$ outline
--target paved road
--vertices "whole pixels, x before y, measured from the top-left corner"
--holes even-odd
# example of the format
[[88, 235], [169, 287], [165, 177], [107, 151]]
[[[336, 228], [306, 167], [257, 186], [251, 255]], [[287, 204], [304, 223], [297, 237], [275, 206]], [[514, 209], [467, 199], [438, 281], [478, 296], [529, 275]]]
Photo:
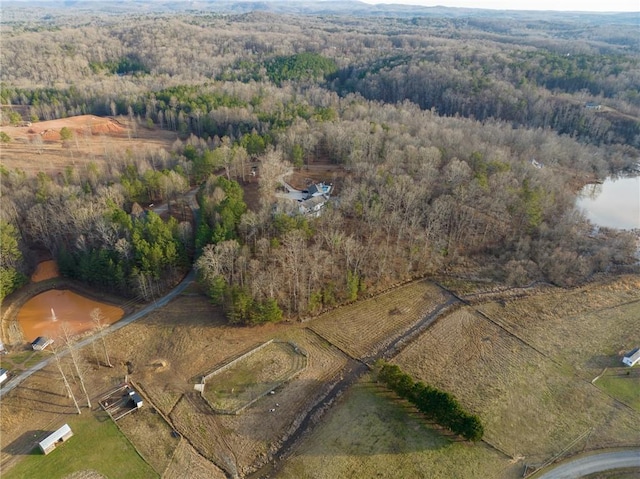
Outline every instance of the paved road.
[[535, 479], [577, 479], [590, 474], [616, 469], [637, 467], [635, 468], [640, 468], [640, 449], [628, 450], [587, 455], [566, 462], [540, 475], [534, 475]]
[[[105, 334], [111, 333], [143, 317], [156, 309], [165, 305], [182, 292], [191, 282], [195, 277], [195, 273], [192, 269], [178, 286], [177, 286], [166, 295], [150, 304], [141, 310], [137, 312], [127, 316], [105, 329]], [[35, 372], [40, 370], [53, 361], [53, 357], [49, 357], [9, 380], [0, 390], [0, 399], [6, 394]], [[88, 345], [99, 338], [99, 335], [94, 335], [76, 343], [79, 348]], [[67, 350], [60, 352], [60, 357], [69, 354]]]

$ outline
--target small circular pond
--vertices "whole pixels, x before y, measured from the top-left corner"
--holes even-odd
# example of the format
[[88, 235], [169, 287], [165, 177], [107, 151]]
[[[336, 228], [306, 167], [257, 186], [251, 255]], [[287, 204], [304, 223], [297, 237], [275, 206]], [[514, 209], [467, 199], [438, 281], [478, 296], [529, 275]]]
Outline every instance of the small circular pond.
[[92, 319], [92, 312], [96, 307], [100, 309], [102, 319], [100, 323], [104, 326], [117, 322], [123, 317], [124, 312], [121, 308], [92, 300], [77, 294], [69, 290], [54, 290], [46, 291], [35, 296], [26, 302], [19, 311], [17, 318], [25, 339], [30, 342], [39, 336], [47, 336], [55, 339], [60, 337], [62, 324], [66, 324], [71, 335], [80, 334], [95, 329], [96, 324]]

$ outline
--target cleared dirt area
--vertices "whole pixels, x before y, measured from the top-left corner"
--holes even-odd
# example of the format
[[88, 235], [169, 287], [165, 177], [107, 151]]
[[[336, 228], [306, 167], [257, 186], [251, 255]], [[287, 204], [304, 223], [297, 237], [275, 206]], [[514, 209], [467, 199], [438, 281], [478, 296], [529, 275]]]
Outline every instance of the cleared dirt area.
[[[175, 132], [157, 129], [150, 129], [138, 125], [125, 117], [98, 117], [91, 115], [84, 115], [54, 120], [37, 122], [23, 126], [2, 126], [0, 130], [8, 135], [11, 140], [0, 147], [0, 161], [6, 169], [21, 169], [31, 175], [41, 171], [54, 175], [63, 172], [66, 167], [85, 168], [91, 163], [107, 167], [109, 162], [118, 161], [130, 157], [152, 158], [163, 150], [169, 151], [177, 136]], [[63, 141], [59, 132], [64, 128], [71, 130], [71, 138]]]

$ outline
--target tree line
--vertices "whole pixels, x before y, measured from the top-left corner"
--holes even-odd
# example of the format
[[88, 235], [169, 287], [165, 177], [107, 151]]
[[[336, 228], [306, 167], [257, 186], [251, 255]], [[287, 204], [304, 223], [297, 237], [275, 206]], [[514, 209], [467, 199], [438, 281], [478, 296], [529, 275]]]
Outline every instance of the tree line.
[[402, 398], [407, 400], [428, 418], [433, 420], [441, 426], [466, 439], [475, 442], [482, 439], [484, 432], [484, 428], [479, 417], [466, 411], [455, 398], [449, 393], [419, 381], [415, 381], [410, 375], [402, 371], [399, 366], [383, 362], [376, 364], [377, 372], [376, 378]]

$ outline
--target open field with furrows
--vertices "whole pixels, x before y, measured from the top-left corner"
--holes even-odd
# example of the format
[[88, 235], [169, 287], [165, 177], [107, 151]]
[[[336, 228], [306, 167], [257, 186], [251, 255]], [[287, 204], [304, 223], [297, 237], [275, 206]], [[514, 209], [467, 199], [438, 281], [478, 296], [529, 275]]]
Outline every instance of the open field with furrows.
[[547, 354], [564, 363], [569, 364], [586, 379], [592, 380], [605, 367], [618, 367], [623, 354], [640, 345], [640, 329], [637, 322], [640, 317], [640, 276], [628, 276], [596, 286], [588, 286], [568, 291], [552, 291], [505, 303], [491, 302], [480, 305], [477, 308]]
[[[545, 297], [549, 303], [558, 305], [558, 317], [540, 319], [538, 315], [544, 304], [539, 296], [517, 300], [504, 306], [497, 303], [481, 306], [502, 325], [506, 321], [496, 313], [502, 308], [512, 308], [521, 314], [516, 337], [470, 307], [459, 310], [440, 320], [396, 358], [397, 363], [416, 378], [451, 392], [469, 409], [480, 416], [485, 426], [485, 439], [511, 456], [529, 464], [542, 462], [562, 450], [585, 433], [572, 450], [591, 449], [619, 445], [638, 445], [639, 413], [617, 401], [592, 384], [591, 379], [602, 370], [592, 367], [597, 373], [590, 377], [587, 371], [590, 364], [601, 364], [604, 355], [610, 354], [617, 361], [615, 350], [623, 341], [640, 342], [640, 331], [636, 328], [640, 307], [630, 299], [629, 287], [636, 279], [626, 278], [603, 287], [610, 293], [602, 295], [598, 285], [571, 291], [558, 291]], [[545, 328], [540, 328], [539, 321], [545, 321]]]
[[283, 479], [368, 477], [391, 478], [406, 477], [431, 479], [516, 477], [521, 468], [507, 457], [482, 443], [471, 445], [434, 428], [411, 408], [381, 386], [365, 378], [348, 392], [325, 417], [323, 422], [294, 452], [276, 477]]
[[[468, 306], [440, 319], [397, 357], [400, 366], [415, 377], [452, 392], [466, 408], [483, 418], [487, 441], [507, 454], [502, 454], [486, 445], [469, 445], [434, 429], [410, 408], [376, 386], [357, 387], [355, 406], [337, 408], [324, 424], [312, 433], [321, 438], [302, 445], [285, 469], [285, 477], [337, 477], [348, 473], [362, 477], [378, 469], [389, 477], [407, 467], [414, 471], [432, 471], [421, 477], [514, 477], [514, 467], [544, 461], [586, 431], [591, 432], [587, 441], [575, 446], [591, 448], [636, 443], [640, 415], [590, 383], [601, 370], [603, 354], [613, 354], [611, 361], [618, 361], [616, 348], [625, 341], [640, 341], [628, 323], [639, 315], [635, 277], [577, 290], [546, 292], [510, 302], [481, 304], [504, 329]], [[83, 350], [87, 373], [87, 385], [95, 405], [99, 396], [121, 382], [126, 374], [144, 396], [146, 407], [122, 419], [122, 431], [153, 472], [164, 477], [180, 477], [183, 469], [196, 478], [249, 473], [268, 458], [295, 430], [310, 409], [342, 375], [349, 359], [342, 351], [367, 357], [449, 298], [435, 286], [425, 282], [416, 282], [304, 323], [286, 323], [249, 328], [229, 327], [205, 297], [193, 288], [154, 313], [106, 337], [113, 368], [97, 366], [90, 346]], [[296, 376], [237, 415], [217, 415], [194, 388], [200, 377], [270, 339], [292, 342], [307, 353], [308, 366]], [[28, 379], [2, 400], [2, 466], [13, 466], [35, 445], [32, 437], [25, 436], [25, 425], [42, 432], [77, 416], [55, 369], [51, 365]], [[566, 319], [546, 317], [546, 328], [557, 328], [555, 333], [536, 327], [544, 297], [568, 311]], [[458, 476], [445, 476], [443, 471], [470, 463], [482, 474], [473, 476], [464, 467]], [[595, 352], [569, 363], [566, 351], [579, 352], [583, 347]], [[496, 311], [527, 313], [530, 320], [502, 318]], [[353, 453], [339, 437], [352, 438]], [[90, 461], [82, 466], [100, 472]], [[151, 411], [151, 404], [167, 418]], [[324, 434], [333, 434], [339, 439], [327, 439]], [[564, 345], [552, 335], [563, 336]], [[71, 369], [67, 358], [63, 367]]]
[[[0, 163], [7, 169], [21, 169], [31, 175], [41, 171], [54, 175], [63, 172], [68, 165], [83, 171], [92, 162], [100, 169], [108, 169], [109, 164], [132, 158], [143, 158], [151, 161], [168, 153], [177, 137], [176, 133], [155, 128], [151, 129], [139, 125], [125, 117], [97, 117], [92, 114], [53, 120], [36, 122], [26, 126], [2, 126], [0, 130], [8, 135], [12, 140], [1, 145]], [[60, 131], [65, 127], [72, 131], [72, 138], [63, 142], [60, 136]]]
[[371, 355], [380, 350], [394, 338], [445, 301], [446, 296], [442, 289], [429, 282], [423, 281], [416, 281], [400, 288], [386, 292], [367, 301], [345, 306], [321, 316], [310, 323], [308, 327], [356, 359]]

